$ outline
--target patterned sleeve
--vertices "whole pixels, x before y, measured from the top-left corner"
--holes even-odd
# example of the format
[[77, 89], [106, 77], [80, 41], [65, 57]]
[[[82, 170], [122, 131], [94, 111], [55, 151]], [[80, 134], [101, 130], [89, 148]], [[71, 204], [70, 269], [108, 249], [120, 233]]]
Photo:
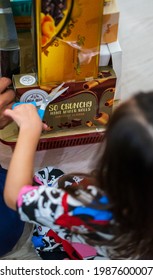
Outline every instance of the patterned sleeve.
[[[74, 197], [66, 191], [70, 186], [72, 191], [72, 189], [76, 189], [76, 193], [80, 193], [80, 195], [87, 198], [91, 196], [91, 194], [98, 199], [99, 203], [103, 205], [108, 203], [107, 197], [99, 195], [97, 189], [94, 185], [89, 184], [89, 180], [84, 177], [79, 177], [75, 175], [70, 176], [64, 176], [64, 185], [62, 189], [58, 179], [63, 173], [56, 176], [57, 170], [48, 167], [40, 171], [35, 174], [35, 181], [39, 184], [39, 186], [24, 186], [21, 190], [18, 197], [17, 203], [17, 207], [21, 220], [42, 225], [51, 228], [56, 224], [70, 229], [78, 226], [89, 227], [89, 225], [86, 226], [86, 221], [90, 222], [91, 226], [98, 223], [107, 224], [112, 219], [112, 215], [111, 211], [98, 209], [83, 204], [82, 200], [78, 199], [78, 195]], [[83, 188], [79, 190], [78, 186], [81, 184]], [[87, 191], [84, 194], [84, 189]], [[93, 207], [95, 202], [93, 200]]]
[[61, 191], [57, 189], [58, 185], [58, 178], [64, 175], [63, 171], [52, 166], [48, 166], [35, 172], [34, 179], [34, 184], [39, 186], [24, 186], [20, 192], [18, 197], [17, 206], [18, 212], [20, 216], [21, 220], [33, 223], [39, 223], [43, 225], [50, 226], [54, 221], [54, 216], [58, 217], [59, 213], [63, 212], [61, 202], [63, 194]]
[[[73, 210], [78, 206], [82, 204], [75, 199], [74, 199], [63, 190], [58, 187], [58, 180], [64, 173], [62, 171], [51, 166], [48, 166], [36, 172], [34, 176], [34, 183], [40, 186], [24, 186], [21, 190], [18, 197], [17, 203], [17, 207], [19, 215], [21, 220], [31, 223], [34, 223], [49, 227], [52, 227], [55, 222], [59, 221], [63, 215], [68, 214], [69, 208], [72, 210], [72, 204], [73, 206]], [[73, 184], [70, 181], [69, 184]], [[72, 211], [70, 214], [73, 215]]]
[[64, 212], [63, 205], [62, 199], [63, 201], [64, 192], [56, 187], [56, 184], [53, 188], [43, 185], [41, 186], [24, 186], [21, 190], [18, 197], [17, 204], [18, 213], [19, 213], [21, 220], [34, 223], [38, 223], [43, 225], [46, 226], [51, 227], [55, 220], [56, 219]]

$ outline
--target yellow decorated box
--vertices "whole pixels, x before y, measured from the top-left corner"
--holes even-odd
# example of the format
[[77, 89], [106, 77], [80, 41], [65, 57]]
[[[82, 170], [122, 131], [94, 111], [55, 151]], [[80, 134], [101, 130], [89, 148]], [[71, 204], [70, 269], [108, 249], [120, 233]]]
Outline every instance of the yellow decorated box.
[[103, 0], [55, 0], [46, 1], [36, 0], [34, 3], [34, 20], [33, 24], [34, 36], [34, 41], [36, 49], [36, 71], [38, 74], [38, 80], [40, 84], [56, 83], [66, 81], [75, 81], [86, 80], [97, 77], [98, 72], [99, 54], [102, 26], [102, 22]]

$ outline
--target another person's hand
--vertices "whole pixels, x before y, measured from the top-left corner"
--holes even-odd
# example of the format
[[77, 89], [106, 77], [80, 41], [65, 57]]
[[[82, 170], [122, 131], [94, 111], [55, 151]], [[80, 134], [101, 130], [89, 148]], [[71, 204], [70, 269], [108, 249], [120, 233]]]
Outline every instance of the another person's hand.
[[13, 104], [13, 102], [15, 98], [15, 94], [14, 90], [9, 88], [9, 87], [12, 83], [11, 79], [5, 77], [1, 77], [0, 80], [0, 129], [2, 129], [12, 121], [12, 119], [8, 116], [4, 114], [4, 110], [7, 108], [11, 108]]

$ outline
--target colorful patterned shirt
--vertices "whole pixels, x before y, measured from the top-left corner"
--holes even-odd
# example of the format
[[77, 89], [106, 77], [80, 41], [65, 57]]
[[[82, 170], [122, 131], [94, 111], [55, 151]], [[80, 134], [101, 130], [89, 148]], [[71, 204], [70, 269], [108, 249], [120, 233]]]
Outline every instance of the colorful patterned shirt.
[[105, 194], [99, 196], [97, 189], [93, 184], [91, 184], [89, 179], [82, 176], [78, 176], [74, 175], [64, 181], [64, 188], [59, 188], [59, 180], [64, 174], [62, 171], [53, 167], [49, 166], [35, 173], [34, 182], [38, 185], [24, 186], [21, 190], [18, 197], [17, 204], [18, 212], [20, 216], [21, 220], [35, 224], [32, 240], [37, 253], [43, 259], [107, 259], [109, 258], [106, 244], [108, 240], [112, 239], [113, 216], [110, 210], [103, 210], [93, 207], [94, 201], [86, 206], [79, 200], [67, 192], [66, 189], [70, 186], [75, 188], [81, 184], [88, 192], [84, 193], [82, 188], [81, 193], [82, 197], [91, 193], [98, 200], [100, 204], [105, 206], [108, 202], [108, 200]]

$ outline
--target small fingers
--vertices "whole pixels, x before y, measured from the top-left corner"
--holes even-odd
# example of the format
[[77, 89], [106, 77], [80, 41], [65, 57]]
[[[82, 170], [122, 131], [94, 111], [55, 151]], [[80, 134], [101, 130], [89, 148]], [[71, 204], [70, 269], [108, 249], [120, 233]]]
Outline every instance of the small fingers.
[[49, 128], [48, 125], [42, 122], [42, 130], [47, 131], [48, 131]]

